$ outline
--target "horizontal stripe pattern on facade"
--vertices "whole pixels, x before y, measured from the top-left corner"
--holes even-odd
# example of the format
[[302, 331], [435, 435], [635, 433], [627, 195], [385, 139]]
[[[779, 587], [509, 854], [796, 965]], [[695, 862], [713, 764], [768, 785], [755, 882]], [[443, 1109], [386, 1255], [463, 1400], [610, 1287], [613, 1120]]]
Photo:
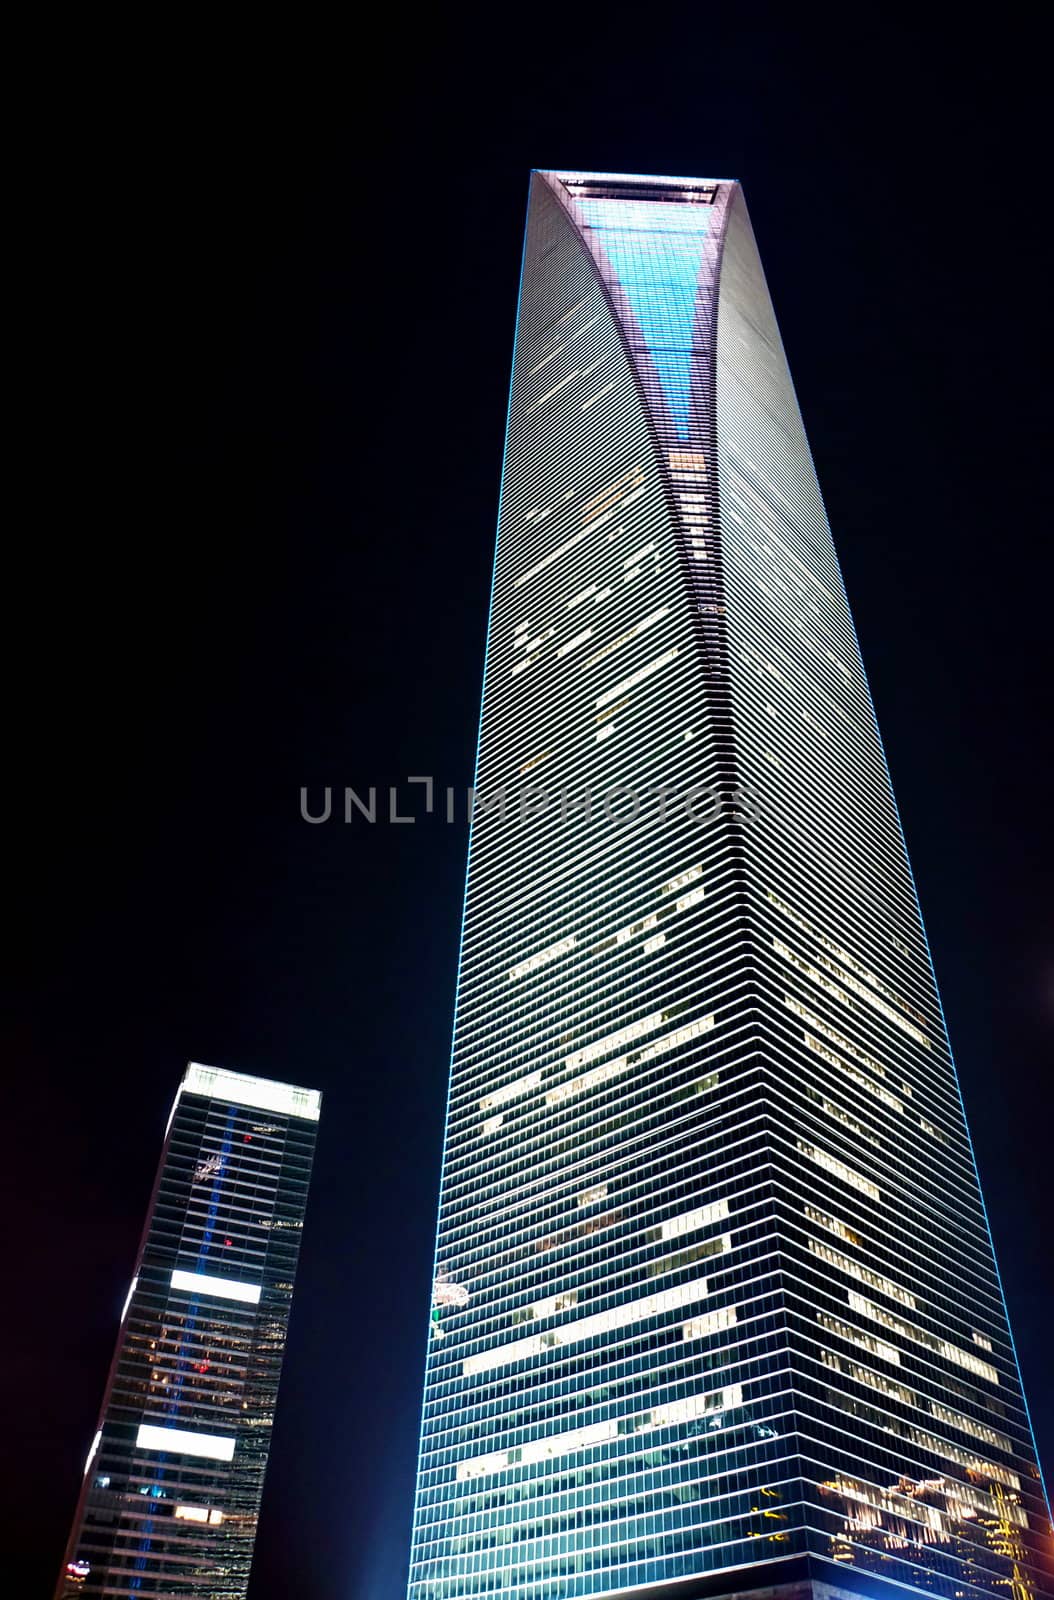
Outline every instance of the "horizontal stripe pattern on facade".
[[[438, 1306], [428, 1360], [410, 1583], [411, 1600], [598, 1595], [810, 1553], [948, 1596], [993, 1594], [1029, 1571], [1043, 1500], [968, 1139], [895, 806], [847, 602], [741, 192], [736, 184], [536, 173], [525, 246], [486, 664], [437, 1246], [440, 1273], [465, 1293], [461, 1306]], [[703, 795], [694, 810], [668, 796]]]

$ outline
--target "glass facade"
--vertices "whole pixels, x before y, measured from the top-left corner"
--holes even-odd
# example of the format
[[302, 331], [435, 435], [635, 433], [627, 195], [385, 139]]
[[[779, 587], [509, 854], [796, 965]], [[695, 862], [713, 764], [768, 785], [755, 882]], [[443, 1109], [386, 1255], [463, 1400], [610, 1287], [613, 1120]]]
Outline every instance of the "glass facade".
[[839, 569], [741, 189], [733, 182], [542, 172], [532, 175], [502, 486], [463, 931], [409, 1590], [411, 1600], [729, 1593], [814, 1583], [865, 1595], [900, 1587], [952, 1598], [1045, 1593], [1041, 1551], [1049, 1520], [956, 1080], [893, 795]]
[[186, 1070], [171, 1114], [144, 1235], [122, 1315], [114, 1359], [55, 1598], [78, 1596], [208, 1596], [212, 1600], [242, 1600], [246, 1596], [320, 1109], [319, 1092], [191, 1063]]

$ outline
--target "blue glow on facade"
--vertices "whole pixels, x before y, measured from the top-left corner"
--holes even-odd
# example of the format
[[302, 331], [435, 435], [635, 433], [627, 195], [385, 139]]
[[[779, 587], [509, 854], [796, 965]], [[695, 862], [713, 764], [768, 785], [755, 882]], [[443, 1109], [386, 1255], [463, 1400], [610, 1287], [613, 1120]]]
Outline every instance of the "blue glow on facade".
[[710, 214], [707, 207], [626, 200], [582, 199], [577, 204], [590, 230], [595, 233], [623, 289], [661, 383], [663, 392], [678, 434], [686, 439], [690, 436], [693, 349], [702, 248], [708, 233]]

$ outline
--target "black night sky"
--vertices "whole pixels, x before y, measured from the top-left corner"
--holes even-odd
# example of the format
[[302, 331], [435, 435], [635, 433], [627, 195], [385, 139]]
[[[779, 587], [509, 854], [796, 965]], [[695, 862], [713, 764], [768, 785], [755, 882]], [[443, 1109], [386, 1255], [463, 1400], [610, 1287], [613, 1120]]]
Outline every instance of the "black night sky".
[[1042, 48], [1009, 9], [983, 32], [960, 12], [948, 28], [857, 10], [852, 36], [786, 9], [740, 21], [698, 5], [561, 15], [384, 12], [351, 34], [299, 28], [141, 37], [92, 17], [37, 62], [33, 113], [13, 160], [35, 164], [15, 248], [24, 284], [7, 309], [29, 352], [18, 390], [26, 494], [8, 537], [8, 773], [13, 1003], [8, 1009], [6, 1423], [10, 1469], [0, 1595], [43, 1600], [55, 1581], [172, 1098], [187, 1058], [322, 1087], [325, 1106], [251, 1590], [252, 1600], [398, 1600], [405, 1580], [466, 839], [462, 826], [307, 826], [299, 817], [299, 786], [471, 781], [521, 235], [531, 165], [736, 177], [744, 182], [854, 609], [932, 944], [1041, 1453], [1054, 1447], [1054, 1393], [1049, 1375], [1052, 1057], [1049, 471], [1042, 461], [1051, 346], [1040, 344], [1051, 275], [1038, 224], [1049, 204]]

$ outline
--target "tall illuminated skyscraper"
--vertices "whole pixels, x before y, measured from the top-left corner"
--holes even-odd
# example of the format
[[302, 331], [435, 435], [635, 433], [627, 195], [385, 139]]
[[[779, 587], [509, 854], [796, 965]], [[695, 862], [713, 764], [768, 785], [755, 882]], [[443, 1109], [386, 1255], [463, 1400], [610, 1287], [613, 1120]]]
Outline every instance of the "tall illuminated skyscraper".
[[319, 1092], [191, 1063], [177, 1092], [135, 1271], [123, 1311], [117, 1345], [55, 1600], [76, 1596], [171, 1596], [245, 1600], [320, 1111]]
[[484, 802], [471, 837], [409, 1593], [413, 1600], [561, 1600], [571, 1596], [845, 1592], [1029, 1597], [1043, 1591], [1041, 1545], [1048, 1516], [978, 1182], [905, 848], [848, 605], [742, 192], [735, 182], [539, 171], [532, 179], [506, 445], [476, 781]]

